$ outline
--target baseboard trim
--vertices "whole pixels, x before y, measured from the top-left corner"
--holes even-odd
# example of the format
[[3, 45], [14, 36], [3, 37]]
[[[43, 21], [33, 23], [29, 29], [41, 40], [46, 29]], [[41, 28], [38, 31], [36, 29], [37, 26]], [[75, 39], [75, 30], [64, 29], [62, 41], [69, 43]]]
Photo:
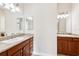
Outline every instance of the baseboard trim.
[[45, 53], [43, 53], [33, 52], [33, 55], [42, 56], [53, 56], [53, 55]]

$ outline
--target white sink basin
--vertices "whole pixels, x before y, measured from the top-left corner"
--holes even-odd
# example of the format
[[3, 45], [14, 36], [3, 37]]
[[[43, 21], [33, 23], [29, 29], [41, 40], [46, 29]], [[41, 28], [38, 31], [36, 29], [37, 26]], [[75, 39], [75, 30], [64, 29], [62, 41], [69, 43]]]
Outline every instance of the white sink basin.
[[14, 43], [23, 39], [25, 37], [18, 37], [16, 38], [10, 39], [2, 41], [0, 42], [2, 43], [9, 44]]

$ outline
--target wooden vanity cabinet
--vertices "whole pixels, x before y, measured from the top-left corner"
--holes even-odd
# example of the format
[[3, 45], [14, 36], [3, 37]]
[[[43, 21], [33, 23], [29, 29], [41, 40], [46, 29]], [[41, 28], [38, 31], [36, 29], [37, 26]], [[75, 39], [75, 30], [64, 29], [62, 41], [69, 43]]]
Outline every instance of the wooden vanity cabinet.
[[76, 56], [79, 55], [79, 38], [66, 37], [57, 37], [57, 48], [58, 54], [63, 54], [72, 56]]
[[[31, 53], [30, 49], [30, 46], [34, 45], [33, 44], [29, 44], [32, 42], [33, 43], [33, 38], [32, 36], [31, 38], [30, 38], [19, 44], [7, 50], [7, 52], [0, 53], [0, 56], [30, 56], [33, 55], [29, 53]], [[32, 50], [34, 48], [32, 47], [31, 47]]]

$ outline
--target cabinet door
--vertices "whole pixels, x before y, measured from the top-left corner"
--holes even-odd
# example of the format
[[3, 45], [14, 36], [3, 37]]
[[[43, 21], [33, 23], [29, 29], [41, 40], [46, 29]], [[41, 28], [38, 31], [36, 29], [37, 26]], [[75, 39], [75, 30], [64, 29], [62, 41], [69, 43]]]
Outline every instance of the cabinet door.
[[77, 53], [79, 57], [79, 40], [78, 38], [77, 45]]
[[61, 49], [62, 53], [67, 54], [68, 50], [68, 43], [67, 45], [68, 41], [64, 39], [63, 38], [61, 46], [62, 48]]
[[22, 50], [18, 50], [17, 52], [12, 55], [13, 56], [22, 56]]
[[78, 44], [79, 40], [78, 39], [74, 39], [74, 37], [72, 41], [71, 39], [68, 44], [69, 50], [69, 55], [75, 55], [73, 56], [78, 55]]
[[68, 38], [66, 38], [60, 37], [62, 38], [58, 38], [58, 44], [57, 42], [58, 48], [58, 53], [65, 54], [67, 54], [68, 50]]
[[29, 48], [29, 44], [27, 45], [23, 48], [23, 56], [29, 56], [29, 52], [30, 52]]
[[62, 40], [59, 38], [57, 38], [57, 52], [60, 53], [62, 52]]

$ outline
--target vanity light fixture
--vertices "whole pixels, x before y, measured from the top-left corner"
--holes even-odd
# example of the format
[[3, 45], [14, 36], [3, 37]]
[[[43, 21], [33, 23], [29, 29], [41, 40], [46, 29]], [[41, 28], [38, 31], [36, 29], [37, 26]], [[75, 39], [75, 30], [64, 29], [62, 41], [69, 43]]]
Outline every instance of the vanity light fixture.
[[9, 10], [10, 10], [10, 5], [7, 3], [3, 5], [3, 7]]
[[67, 18], [69, 16], [70, 12], [69, 9], [68, 11], [60, 12], [57, 17], [57, 19], [62, 18], [60, 19], [64, 18]]
[[19, 4], [15, 3], [0, 3], [0, 6], [3, 8], [5, 8], [11, 11], [12, 12], [20, 12]]
[[21, 12], [20, 11], [19, 7], [15, 7], [15, 9], [17, 12]]
[[69, 16], [69, 14], [61, 14], [57, 16], [58, 20], [60, 18], [65, 18]]
[[5, 4], [1, 3], [0, 2], [0, 6], [3, 6]]
[[17, 11], [13, 8], [12, 10], [11, 8], [11, 12], [15, 12]]
[[9, 7], [13, 9], [15, 8], [15, 5], [12, 3], [11, 4], [10, 2]]

